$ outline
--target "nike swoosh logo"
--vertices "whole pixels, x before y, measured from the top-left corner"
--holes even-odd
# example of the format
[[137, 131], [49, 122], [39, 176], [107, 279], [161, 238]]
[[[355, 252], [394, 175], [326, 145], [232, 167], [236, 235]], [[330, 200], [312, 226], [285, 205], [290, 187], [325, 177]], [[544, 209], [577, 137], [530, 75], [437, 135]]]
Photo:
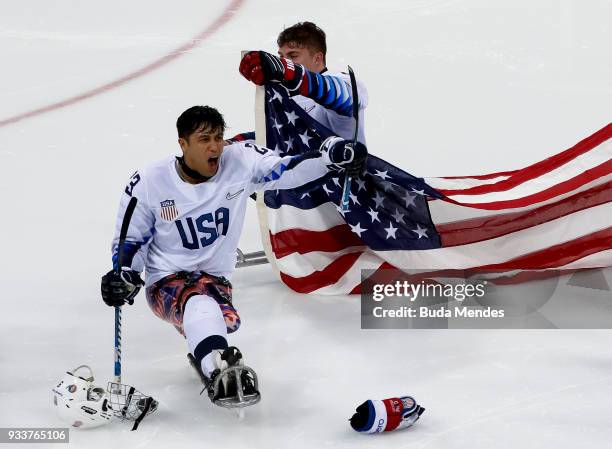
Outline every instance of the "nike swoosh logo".
[[308, 113], [313, 110], [316, 106], [317, 105], [314, 105], [310, 107], [311, 108], [305, 109], [306, 114], [307, 113]]
[[228, 200], [230, 200], [236, 197], [241, 194], [244, 190], [245, 189], [242, 189], [237, 192], [233, 194], [227, 193], [226, 198]]

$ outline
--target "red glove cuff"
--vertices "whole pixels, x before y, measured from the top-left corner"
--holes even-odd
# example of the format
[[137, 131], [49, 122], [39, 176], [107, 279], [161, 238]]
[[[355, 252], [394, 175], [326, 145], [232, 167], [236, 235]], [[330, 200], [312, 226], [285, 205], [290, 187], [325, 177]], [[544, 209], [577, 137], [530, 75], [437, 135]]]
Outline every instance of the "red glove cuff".
[[259, 53], [258, 51], [251, 51], [245, 55], [242, 59], [240, 63], [239, 70], [242, 75], [248, 80], [258, 85], [264, 85], [264, 74]]

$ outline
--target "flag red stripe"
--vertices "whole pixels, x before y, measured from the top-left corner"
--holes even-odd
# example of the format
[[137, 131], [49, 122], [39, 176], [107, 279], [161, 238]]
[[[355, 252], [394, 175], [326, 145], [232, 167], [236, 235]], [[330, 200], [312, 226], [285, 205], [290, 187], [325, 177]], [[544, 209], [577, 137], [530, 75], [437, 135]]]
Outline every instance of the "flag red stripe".
[[281, 280], [292, 289], [300, 293], [309, 293], [317, 289], [334, 284], [350, 269], [361, 255], [363, 252], [355, 252], [340, 256], [333, 262], [326, 267], [321, 271], [316, 271], [304, 277], [296, 278], [286, 274], [281, 271]]
[[365, 246], [357, 235], [350, 230], [349, 225], [342, 224], [323, 231], [312, 231], [301, 229], [293, 229], [282, 231], [276, 234], [269, 233], [273, 252], [278, 259], [296, 252], [300, 254], [305, 254], [313, 251], [336, 252], [352, 246]]
[[499, 172], [486, 174], [482, 175], [460, 176], [450, 176], [438, 177], [441, 179], [473, 179], [486, 180], [504, 176], [508, 176], [512, 175], [516, 173], [521, 170], [510, 170], [512, 171]]
[[[464, 270], [491, 270], [514, 269], [534, 270], [560, 267], [595, 253], [609, 249], [612, 245], [612, 227], [566, 242], [543, 249], [502, 263], [486, 265], [468, 268]], [[301, 293], [309, 293], [320, 288], [336, 283], [353, 265], [362, 252], [358, 252], [341, 256], [322, 270], [300, 278], [295, 278], [281, 272], [281, 279], [292, 289]], [[381, 260], [381, 265], [378, 270], [385, 268], [393, 268], [393, 266]], [[356, 286], [351, 293], [359, 292], [360, 287]], [[438, 270], [431, 273], [443, 274], [443, 270]], [[418, 269], [418, 267], [403, 267], [407, 268]]]
[[521, 170], [516, 171], [510, 178], [491, 184], [487, 184], [464, 189], [459, 189], [439, 190], [445, 195], [477, 195], [508, 190], [531, 179], [537, 178], [569, 162], [579, 156], [593, 149], [612, 137], [612, 123], [605, 127], [580, 142], [571, 148]]
[[574, 261], [595, 253], [612, 248], [612, 227], [607, 228], [573, 240], [555, 245], [539, 251], [533, 252], [506, 262], [481, 266], [480, 269], [536, 269], [553, 268], [569, 264]]
[[533, 209], [512, 213], [481, 217], [437, 225], [436, 227], [441, 237], [443, 247], [449, 247], [463, 245], [477, 242], [502, 236], [551, 221], [578, 211], [604, 204], [612, 201], [612, 181], [575, 194], [556, 202]]
[[497, 201], [482, 203], [469, 203], [456, 201], [451, 198], [444, 199], [455, 204], [487, 210], [498, 210], [525, 207], [548, 200], [552, 198], [572, 191], [585, 184], [612, 173], [612, 160], [608, 160], [600, 165], [586, 171], [575, 177], [557, 184], [547, 189], [518, 199]]
[[[597, 206], [612, 201], [612, 182], [608, 182], [553, 203], [534, 209], [514, 213], [483, 217], [479, 217], [445, 224], [435, 225], [441, 237], [443, 248], [468, 244], [498, 237], [551, 221], [578, 211]], [[294, 253], [305, 254], [316, 251], [325, 252], [336, 252], [350, 247], [363, 246], [361, 241], [348, 225], [342, 224], [324, 231], [311, 231], [300, 229], [292, 229], [279, 232], [275, 234], [270, 233], [270, 239], [275, 257], [280, 258]]]

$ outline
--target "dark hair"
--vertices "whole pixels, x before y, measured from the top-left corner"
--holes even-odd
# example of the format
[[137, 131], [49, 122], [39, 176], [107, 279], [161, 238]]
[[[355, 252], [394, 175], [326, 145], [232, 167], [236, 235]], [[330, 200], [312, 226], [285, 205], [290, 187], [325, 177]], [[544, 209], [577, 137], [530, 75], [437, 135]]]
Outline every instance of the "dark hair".
[[300, 22], [288, 28], [286, 28], [278, 35], [277, 44], [280, 48], [284, 45], [294, 43], [300, 47], [308, 47], [313, 50], [322, 52], [325, 60], [327, 49], [325, 32], [314, 23], [306, 21], [307, 22]]
[[225, 132], [226, 125], [222, 114], [215, 108], [208, 106], [193, 106], [182, 113], [178, 118], [176, 124], [179, 137], [186, 139], [192, 134], [199, 130], [204, 130], [209, 128], [213, 130], [220, 128]]

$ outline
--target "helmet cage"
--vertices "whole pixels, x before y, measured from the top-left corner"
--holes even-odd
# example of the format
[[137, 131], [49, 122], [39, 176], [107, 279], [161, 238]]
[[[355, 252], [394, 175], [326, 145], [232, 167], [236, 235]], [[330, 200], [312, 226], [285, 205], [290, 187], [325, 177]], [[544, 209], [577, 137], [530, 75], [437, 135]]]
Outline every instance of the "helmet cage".
[[108, 382], [107, 390], [110, 406], [113, 412], [114, 416], [122, 420], [135, 421], [134, 428], [136, 428], [142, 419], [146, 416], [156, 411], [158, 404], [153, 398], [144, 394], [137, 390], [132, 386], [125, 384], [114, 382]]

